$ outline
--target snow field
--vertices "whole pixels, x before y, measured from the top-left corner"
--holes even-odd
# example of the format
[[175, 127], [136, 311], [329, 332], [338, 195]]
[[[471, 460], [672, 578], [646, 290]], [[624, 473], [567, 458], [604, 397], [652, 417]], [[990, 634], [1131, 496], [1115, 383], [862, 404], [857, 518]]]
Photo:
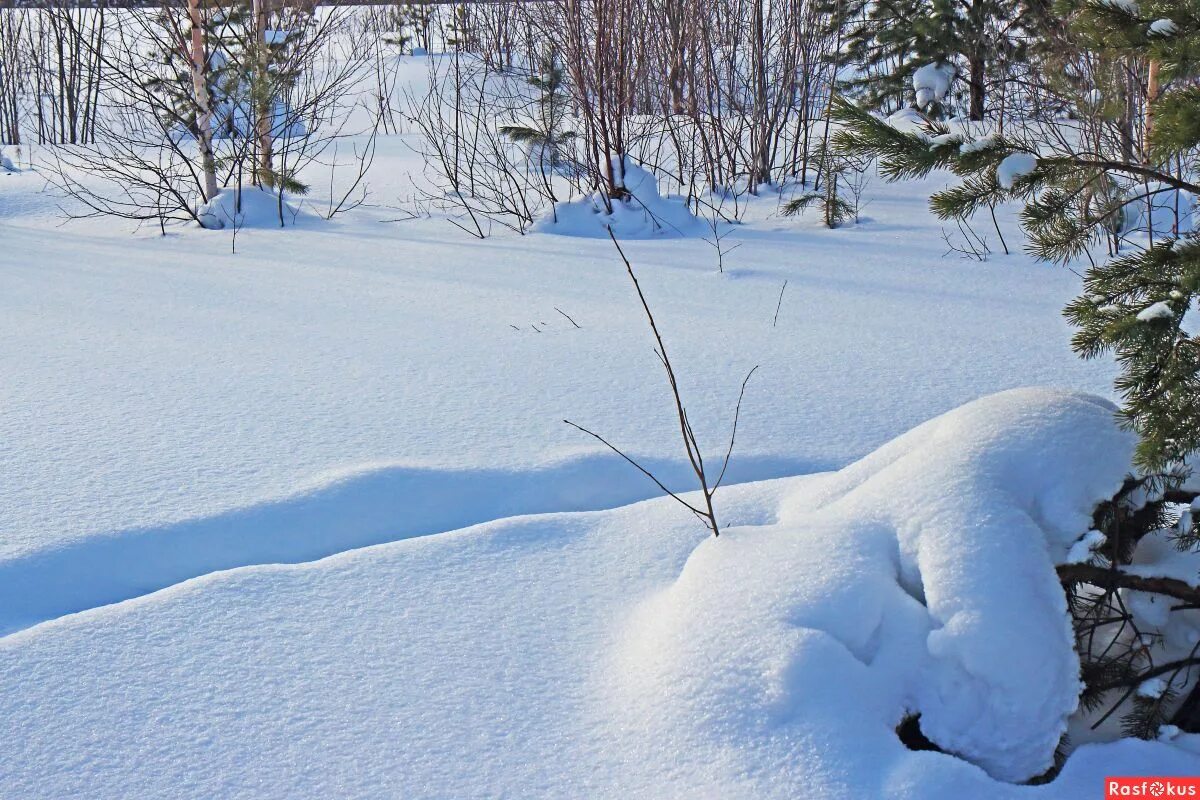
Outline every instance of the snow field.
[[[728, 533], [714, 540], [668, 497], [608, 511], [511, 518], [448, 534], [381, 545], [302, 565], [249, 567], [203, 577], [144, 598], [51, 621], [0, 640], [0, 719], [8, 746], [0, 751], [6, 787], [21, 797], [381, 796], [436, 798], [587, 796], [913, 798], [1078, 798], [1094, 791], [1105, 774], [1188, 774], [1200, 765], [1193, 737], [1083, 745], [1053, 784], [1028, 788], [997, 779], [1040, 769], [1073, 707], [1074, 661], [1052, 567], [1086, 531], [1089, 508], [1121, 481], [1130, 443], [1103, 401], [1059, 391], [1024, 390], [986, 398], [930, 422], [837, 474], [738, 485], [719, 496]], [[905, 750], [892, 729], [909, 712], [920, 712], [929, 733], [985, 768], [951, 755]], [[1001, 576], [1029, 589], [1021, 594], [996, 588]]]
[[[422, 170], [411, 133], [381, 138], [368, 205], [328, 222], [320, 218], [328, 174], [313, 174], [294, 229], [278, 231], [274, 198], [254, 196], [235, 221], [225, 192], [211, 211], [230, 218], [223, 232], [173, 228], [167, 237], [89, 219], [65, 227], [36, 167], [0, 176], [0, 631], [0, 790], [18, 797], [585, 797], [1078, 798], [1096, 794], [1103, 774], [1185, 774], [1200, 771], [1196, 736], [1082, 745], [1050, 786], [1015, 785], [1043, 770], [1074, 715], [1077, 671], [1054, 564], [1088, 556], [1088, 512], [1125, 474], [1130, 442], [1112, 423], [1111, 406], [1074, 390], [1110, 393], [1110, 366], [1075, 359], [1059, 309], [1079, 288], [1073, 274], [998, 254], [980, 265], [951, 258], [924, 201], [942, 178], [898, 186], [872, 183], [864, 224], [827, 232], [812, 218], [778, 218], [783, 196], [765, 192], [728, 236], [738, 247], [719, 274], [705, 227], [634, 163], [624, 173], [633, 199], [606, 216], [591, 197], [560, 207], [559, 224], [474, 242], [416, 200]], [[560, 421], [569, 417], [627, 448], [675, 489], [690, 486], [650, 336], [605, 226], [615, 226], [665, 334], [706, 456], [723, 448], [738, 384], [754, 363], [729, 481], [717, 499], [725, 534], [715, 541], [669, 498], [615, 507], [655, 495], [649, 481]], [[894, 726], [919, 712], [923, 731], [958, 756], [905, 750]], [[1196, 566], [1146, 551], [1147, 574]], [[1000, 209], [1005, 235], [1018, 242], [1010, 210]], [[986, 396], [1027, 383], [1061, 387]]]

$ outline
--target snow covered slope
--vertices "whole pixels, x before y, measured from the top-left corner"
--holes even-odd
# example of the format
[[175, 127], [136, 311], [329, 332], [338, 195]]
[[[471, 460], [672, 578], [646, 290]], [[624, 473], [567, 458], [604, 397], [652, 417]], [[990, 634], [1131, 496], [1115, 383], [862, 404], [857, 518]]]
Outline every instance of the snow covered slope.
[[[335, 797], [478, 798], [492, 797], [957, 798], [1076, 798], [1096, 796], [1106, 774], [1187, 774], [1200, 770], [1195, 738], [1082, 746], [1055, 783], [1037, 788], [994, 779], [1039, 768], [1073, 703], [1074, 671], [1051, 564], [1086, 530], [1089, 505], [1119, 484], [1131, 446], [1102, 401], [1063, 392], [1024, 390], [986, 398], [919, 428], [840, 473], [736, 486], [719, 497], [728, 532], [715, 541], [668, 498], [608, 511], [511, 518], [447, 534], [382, 545], [298, 566], [258, 566], [210, 575], [140, 599], [58, 619], [0, 639], [0, 765], [6, 794], [23, 798]], [[948, 755], [905, 750], [892, 730], [907, 711], [921, 711], [935, 737], [989, 770]]]

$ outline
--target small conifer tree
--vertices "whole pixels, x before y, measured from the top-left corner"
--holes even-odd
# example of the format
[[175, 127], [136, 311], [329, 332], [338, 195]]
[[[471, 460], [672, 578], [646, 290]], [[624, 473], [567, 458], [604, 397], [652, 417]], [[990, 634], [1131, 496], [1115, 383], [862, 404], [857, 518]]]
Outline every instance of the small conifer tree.
[[[308, 187], [275, 167], [271, 155], [271, 141], [279, 132], [279, 108], [301, 71], [291, 53], [302, 44], [304, 35], [303, 12], [289, 10], [289, 29], [270, 29], [271, 16], [256, 10], [251, 0], [238, 0], [218, 6], [205, 6], [199, 18], [202, 47], [205, 60], [199, 72], [203, 79], [203, 92], [197, 85], [191, 50], [177, 46], [181, 32], [191, 37], [193, 27], [190, 20], [169, 9], [161, 12], [158, 25], [164, 34], [155, 40], [160, 70], [145, 79], [146, 87], [164, 99], [160, 106], [164, 129], [185, 133], [201, 141], [208, 138], [215, 172], [227, 176], [240, 172], [240, 162], [249, 155], [248, 141], [253, 140], [260, 151], [250, 170], [256, 184], [303, 194]], [[227, 142], [231, 145], [218, 149], [217, 142]], [[207, 131], [201, 131], [202, 121], [207, 121]]]
[[[1018, 201], [1029, 252], [1042, 261], [1085, 264], [1083, 293], [1064, 310], [1076, 330], [1072, 345], [1083, 358], [1114, 355], [1121, 370], [1115, 386], [1123, 400], [1120, 419], [1140, 437], [1135, 459], [1139, 474], [1095, 513], [1093, 551], [1059, 569], [1075, 624], [1085, 687], [1081, 702], [1102, 721], [1120, 710], [1126, 734], [1148, 738], [1160, 735], [1168, 722], [1188, 731], [1200, 730], [1197, 648], [1172, 651], [1165, 624], [1148, 623], [1130, 600], [1130, 591], [1158, 598], [1179, 614], [1200, 607], [1200, 580], [1147, 579], [1128, 567], [1143, 539], [1150, 537], [1190, 552], [1200, 547], [1200, 532], [1189, 506], [1196, 498], [1188, 467], [1200, 450], [1200, 325], [1193, 322], [1200, 299], [1200, 237], [1190, 220], [1200, 189], [1196, 158], [1200, 153], [1200, 64], [1193, 58], [1200, 43], [1200, 7], [1192, 0], [1168, 0], [1143, 7], [1118, 0], [1088, 0], [1062, 9], [1078, 42], [1103, 58], [1135, 64], [1157, 78], [1143, 122], [1143, 145], [1133, 154], [1120, 140], [1085, 140], [1012, 132], [979, 138], [930, 118], [917, 130], [899, 130], [842, 98], [834, 102], [834, 116], [842, 127], [832, 141], [844, 153], [879, 158], [881, 176], [893, 180], [921, 177], [936, 169], [950, 170], [959, 180], [931, 197], [931, 208], [938, 218], [961, 220], [1005, 202]], [[1101, 96], [1088, 107], [1075, 98], [1073, 113], [1084, 116], [1104, 104]], [[1112, 257], [1097, 259], [1092, 250], [1106, 242]]]
[[856, 75], [843, 83], [843, 90], [860, 97], [868, 107], [892, 111], [912, 104], [936, 116], [949, 116], [954, 110], [945, 91], [926, 93], [913, 85], [921, 83], [921, 68], [936, 67], [949, 81], [965, 87], [967, 116], [974, 121], [984, 118], [989, 87], [1003, 64], [1018, 58], [1031, 40], [1026, 31], [1039, 20], [1039, 0], [901, 0], [883, 3], [866, 0], [839, 0], [844, 6], [833, 18], [849, 21], [843, 61], [854, 66]]
[[575, 163], [568, 152], [576, 134], [566, 128], [570, 106], [570, 95], [567, 89], [564, 71], [554, 50], [550, 47], [543, 56], [539, 71], [528, 79], [528, 83], [537, 90], [536, 115], [532, 125], [507, 125], [499, 127], [500, 133], [513, 141], [523, 144], [527, 147], [532, 161], [541, 169], [552, 172], [570, 171]]

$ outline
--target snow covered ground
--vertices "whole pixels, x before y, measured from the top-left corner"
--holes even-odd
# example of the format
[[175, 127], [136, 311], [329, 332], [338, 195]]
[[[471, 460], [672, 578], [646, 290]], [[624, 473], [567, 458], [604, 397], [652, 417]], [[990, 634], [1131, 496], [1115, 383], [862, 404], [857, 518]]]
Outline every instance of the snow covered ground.
[[[1111, 425], [1111, 406], [1076, 396], [1026, 391], [983, 400], [912, 433], [840, 474], [737, 485], [721, 497], [728, 526], [723, 538], [702, 540], [693, 521], [667, 498], [600, 512], [524, 516], [356, 551], [307, 565], [251, 567], [214, 574], [138, 600], [55, 620], [0, 640], [0, 711], [5, 737], [0, 759], [6, 790], [16, 797], [773, 797], [1091, 797], [1104, 774], [1187, 774], [1200, 762], [1189, 736], [1168, 744], [1130, 740], [1078, 749], [1057, 781], [1036, 790], [1000, 782], [956, 757], [904, 749], [891, 730], [911, 704], [947, 727], [950, 742], [1047, 756], [1046, 737], [1060, 733], [1074, 678], [1065, 618], [1031, 625], [1026, 612], [1062, 607], [1046, 547], [1063, 554], [1094, 501], [1119, 484], [1130, 442]], [[995, 575], [995, 566], [1011, 556], [1013, 574]], [[986, 637], [996, 622], [1011, 636]]]
[[[819, 797], [1086, 796], [1114, 763], [1151, 775], [1200, 771], [1198, 756], [1176, 745], [1132, 743], [1080, 749], [1051, 787], [1015, 789], [948, 755], [906, 752], [891, 732], [904, 708], [896, 681], [836, 732], [819, 709], [808, 713], [804, 691], [853, 692], [847, 674], [875, 675], [829, 620], [810, 620], [803, 597], [777, 614], [815, 633], [791, 663], [750, 662], [706, 670], [745, 625], [766, 625], [764, 649], [793, 640], [751, 613], [775, 591], [806, 591], [773, 579], [754, 600], [717, 581], [702, 604], [676, 602], [660, 621], [637, 622], [654, 593], [683, 593], [720, 548], [684, 510], [655, 496], [652, 484], [561, 420], [571, 418], [640, 456], [677, 487], [689, 488], [670, 403], [638, 304], [610, 241], [540, 233], [471, 239], [441, 218], [403, 217], [421, 166], [402, 135], [383, 139], [371, 179], [373, 205], [323, 222], [317, 195], [290, 230], [263, 228], [229, 231], [135, 229], [107, 220], [63, 221], [36, 170], [0, 174], [0, 736], [2, 791], [16, 797], [644, 796]], [[794, 510], [819, 503], [832, 478], [791, 477], [842, 468], [922, 422], [981, 396], [1017, 386], [1046, 385], [1110, 395], [1110, 366], [1075, 359], [1059, 309], [1078, 289], [1078, 277], [1013, 254], [978, 263], [951, 256], [924, 203], [927, 186], [871, 184], [865, 224], [828, 232], [814, 219], [777, 218], [778, 198], [762, 198], [727, 241], [741, 243], [718, 273], [715, 250], [695, 237], [637, 241], [624, 244], [666, 336], [701, 443], [721, 452], [742, 376], [760, 363], [746, 396], [730, 478], [743, 484], [717, 495], [733, 559], [747, 541], [770, 538], [781, 569], [792, 557], [788, 537], [842, 536]], [[629, 658], [656, 623], [712, 635], [688, 638], [702, 663]], [[662, 682], [692, 699], [649, 721]], [[816, 744], [836, 734], [873, 753], [868, 771], [840, 743]], [[763, 699], [762, 676], [778, 673], [788, 698]], [[805, 561], [794, 573], [840, 592]], [[877, 596], [906, 601], [894, 575]], [[1064, 709], [1047, 706], [1047, 737]], [[887, 549], [877, 542], [861, 550], [868, 560]], [[897, 633], [898, 648], [921, 637]]]
[[[683, 479], [671, 408], [643, 318], [611, 242], [539, 234], [472, 240], [440, 218], [382, 223], [397, 212], [378, 208], [292, 230], [242, 230], [233, 256], [228, 234], [190, 229], [164, 237], [93, 219], [63, 226], [41, 179], [26, 172], [0, 178], [5, 247], [0, 252], [0, 369], [3, 375], [0, 570], [0, 631], [238, 564], [306, 560], [351, 547], [442, 530], [518, 513], [607, 507], [653, 495], [652, 486], [560, 420], [576, 420]], [[869, 224], [830, 232], [811, 221], [761, 219], [732, 234], [743, 243], [720, 274], [711, 247], [693, 238], [626, 244], [668, 338], [703, 443], [721, 449], [741, 378], [754, 363], [762, 365], [748, 389], [732, 478], [743, 481], [839, 467], [921, 421], [987, 392], [1031, 383], [1108, 392], [1106, 365], [1082, 363], [1070, 353], [1059, 309], [1075, 288], [1076, 276], [1011, 257], [980, 264], [942, 257], [945, 246], [914, 191], [879, 184]], [[379, 198], [394, 197], [417, 164], [400, 142], [392, 142], [394, 159], [379, 164]], [[28, 592], [27, 583], [61, 585], [62, 592]], [[123, 580], [132, 590], [95, 586]]]

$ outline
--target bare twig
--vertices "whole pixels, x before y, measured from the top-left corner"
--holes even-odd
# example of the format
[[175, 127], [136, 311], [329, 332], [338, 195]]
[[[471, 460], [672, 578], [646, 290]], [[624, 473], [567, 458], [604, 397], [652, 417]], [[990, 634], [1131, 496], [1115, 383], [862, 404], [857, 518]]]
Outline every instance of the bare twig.
[[564, 422], [596, 438], [648, 477], [663, 491], [686, 507], [702, 521], [715, 537], [721, 535], [713, 500], [714, 495], [724, 477], [734, 448], [741, 405], [748, 382], [758, 367], [752, 368], [742, 383], [735, 412], [729, 444], [717, 480], [711, 484], [701, 449], [682, 398], [674, 368], [668, 355], [663, 337], [632, 267], [610, 227], [608, 233], [624, 265], [637, 294], [656, 342], [654, 353], [664, 368], [670, 388], [687, 459], [698, 482], [703, 502], [703, 509], [682, 499], [654, 475], [604, 438], [568, 420]]
[[581, 326], [569, 315], [560, 309], [556, 307], [553, 309], [564, 317], [577, 329], [581, 329]]
[[652, 481], [666, 494], [673, 498], [681, 504], [707, 524], [707, 514], [689, 503], [667, 487], [652, 473], [634, 459], [612, 444], [603, 437], [565, 418], [563, 422], [595, 438], [645, 475]]
[[716, 480], [713, 487], [714, 491], [721, 485], [729, 463], [735, 443], [738, 423], [740, 415], [740, 410], [746, 387], [754, 372], [759, 368], [756, 364], [747, 374], [742, 383], [736, 406], [729, 443], [726, 454], [724, 458], [721, 471]]

